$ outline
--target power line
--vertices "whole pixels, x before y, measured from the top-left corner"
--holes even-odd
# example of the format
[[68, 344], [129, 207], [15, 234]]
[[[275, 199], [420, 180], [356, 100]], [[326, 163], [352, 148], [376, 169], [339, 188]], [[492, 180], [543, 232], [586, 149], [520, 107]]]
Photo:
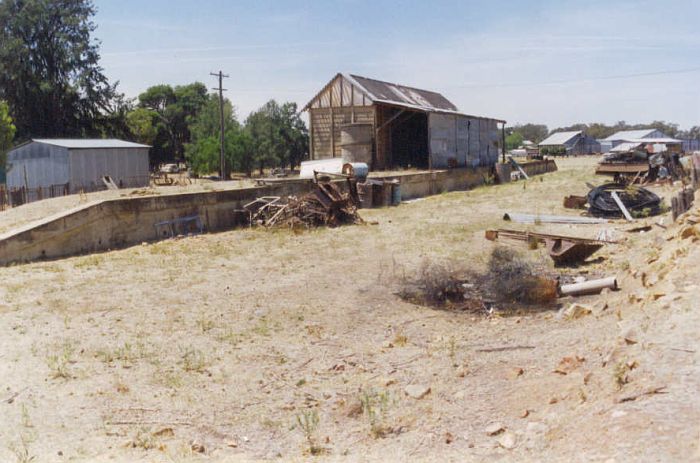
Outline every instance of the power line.
[[541, 82], [533, 82], [529, 83], [523, 82], [519, 83], [487, 84], [463, 85], [455, 86], [451, 88], [497, 88], [520, 87], [542, 86], [577, 83], [584, 83], [609, 80], [617, 80], [631, 78], [664, 75], [679, 74], [696, 72], [700, 71], [700, 67], [672, 70], [656, 71], [630, 74], [614, 75], [580, 79], [564, 80], [557, 80]]
[[219, 87], [212, 90], [218, 90], [219, 94], [220, 112], [220, 176], [221, 180], [227, 179], [227, 171], [225, 163], [225, 148], [224, 150], [225, 139], [224, 104], [223, 92], [228, 90], [223, 88], [223, 78], [229, 78], [229, 75], [225, 75], [221, 70], [217, 73], [209, 73], [213, 76], [218, 77], [219, 81]]

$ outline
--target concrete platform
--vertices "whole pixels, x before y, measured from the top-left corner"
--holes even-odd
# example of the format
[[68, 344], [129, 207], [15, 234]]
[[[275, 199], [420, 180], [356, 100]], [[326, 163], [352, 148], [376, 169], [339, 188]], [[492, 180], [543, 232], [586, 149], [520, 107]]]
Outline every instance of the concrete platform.
[[[159, 196], [127, 197], [94, 201], [22, 226], [0, 235], [0, 265], [46, 259], [53, 259], [73, 255], [109, 250], [162, 239], [156, 232], [154, 224], [187, 216], [199, 215], [206, 231], [213, 232], [231, 229], [238, 225], [239, 216], [234, 212], [245, 204], [261, 196], [273, 196], [302, 195], [312, 189], [312, 182], [291, 179], [263, 186], [217, 191], [204, 191]], [[385, 175], [377, 174], [372, 177], [388, 180], [398, 179], [401, 183], [402, 200], [406, 200], [451, 191], [467, 190], [483, 184], [493, 175], [490, 168], [457, 169], [428, 172], [389, 173]], [[522, 165], [529, 176], [557, 170], [553, 161], [538, 161]]]

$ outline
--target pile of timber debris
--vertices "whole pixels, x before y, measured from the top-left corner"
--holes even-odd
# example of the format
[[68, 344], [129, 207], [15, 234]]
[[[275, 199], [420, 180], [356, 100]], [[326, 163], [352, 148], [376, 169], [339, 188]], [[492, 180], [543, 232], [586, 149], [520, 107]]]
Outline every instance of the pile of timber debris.
[[613, 152], [605, 154], [602, 161], [597, 165], [596, 174], [603, 175], [610, 175], [614, 177], [615, 182], [629, 184], [647, 184], [657, 181], [671, 181], [679, 179], [687, 174], [679, 161], [679, 155], [667, 151], [654, 153], [650, 153], [644, 149], [635, 149], [625, 152]]
[[335, 227], [343, 225], [364, 223], [362, 219], [357, 212], [357, 197], [356, 184], [348, 178], [348, 192], [343, 192], [337, 185], [329, 181], [317, 181], [313, 191], [301, 197], [290, 196], [284, 199], [280, 197], [262, 197], [244, 206], [244, 211], [249, 214], [249, 224], [269, 227], [304, 227], [309, 228], [323, 226]]

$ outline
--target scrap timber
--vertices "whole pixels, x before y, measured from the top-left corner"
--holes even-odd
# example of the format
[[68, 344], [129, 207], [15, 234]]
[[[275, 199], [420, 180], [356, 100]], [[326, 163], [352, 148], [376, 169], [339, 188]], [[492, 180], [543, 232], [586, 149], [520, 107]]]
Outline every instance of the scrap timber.
[[606, 219], [577, 216], [561, 216], [557, 215], [535, 214], [513, 213], [505, 213], [502, 220], [511, 221], [518, 223], [531, 224], [543, 223], [564, 224], [601, 224], [609, 222]]
[[357, 212], [357, 196], [356, 185], [353, 179], [347, 179], [348, 192], [343, 192], [336, 183], [325, 180], [318, 180], [315, 184], [316, 188], [311, 192], [301, 197], [290, 196], [285, 198], [275, 196], [261, 197], [245, 205], [243, 209], [249, 216], [249, 224], [254, 225], [259, 225], [267, 227], [282, 226], [287, 226], [291, 228], [299, 226], [312, 227], [325, 226], [334, 227], [342, 225], [363, 223]]
[[486, 240], [495, 241], [500, 238], [522, 241], [528, 243], [543, 243], [556, 265], [563, 265], [579, 263], [585, 260], [608, 243], [614, 243], [614, 241], [593, 240], [568, 236], [555, 235], [513, 230], [501, 229], [497, 230], [487, 230], [485, 233]]

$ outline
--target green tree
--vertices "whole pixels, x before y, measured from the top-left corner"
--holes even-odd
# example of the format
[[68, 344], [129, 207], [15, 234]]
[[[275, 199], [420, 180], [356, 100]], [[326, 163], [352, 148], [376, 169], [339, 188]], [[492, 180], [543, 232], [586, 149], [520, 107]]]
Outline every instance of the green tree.
[[22, 138], [38, 137], [98, 135], [114, 129], [114, 99], [118, 96], [115, 85], [110, 85], [99, 64], [99, 52], [98, 43], [90, 38], [96, 27], [91, 19], [96, 12], [91, 0], [5, 0], [0, 2], [0, 97], [7, 101], [15, 118], [18, 136]]
[[309, 148], [309, 139], [308, 130], [298, 111], [297, 103], [289, 102], [282, 105], [281, 109], [282, 125], [282, 137], [286, 147], [285, 158], [284, 162], [292, 169], [300, 165], [303, 160], [308, 156]]
[[275, 167], [279, 165], [282, 157], [281, 148], [282, 141], [280, 130], [280, 108], [276, 101], [270, 100], [261, 108], [250, 114], [246, 120], [245, 124], [252, 141], [253, 159], [261, 175], [266, 167]]
[[523, 138], [523, 140], [529, 140], [536, 144], [546, 138], [549, 132], [547, 126], [543, 124], [536, 124], [528, 123], [526, 124], [520, 124], [516, 125], [510, 129], [510, 133], [519, 133]]
[[507, 135], [505, 140], [506, 148], [510, 150], [515, 149], [521, 146], [523, 142], [524, 138], [520, 132], [512, 132], [511, 134]]
[[152, 145], [154, 142], [157, 135], [157, 131], [155, 123], [157, 119], [157, 114], [152, 110], [144, 108], [135, 108], [126, 115], [126, 120], [129, 132], [133, 140], [143, 144]]
[[158, 85], [150, 87], [138, 97], [139, 107], [153, 111], [155, 122], [156, 135], [153, 142], [152, 157], [153, 162], [157, 163], [172, 159], [181, 160], [185, 155], [185, 145], [191, 141], [190, 125], [194, 122], [200, 111], [206, 103], [208, 98], [206, 86], [198, 81], [189, 85], [172, 87], [168, 85]]
[[309, 143], [308, 138], [308, 130], [298, 114], [296, 103], [287, 103], [281, 106], [274, 100], [270, 100], [261, 108], [250, 115], [246, 120], [246, 129], [250, 135], [252, 145], [254, 162], [262, 175], [264, 168], [275, 167], [295, 167], [307, 156]]
[[[217, 96], [210, 95], [199, 113], [192, 121], [190, 126], [191, 142], [185, 145], [185, 152], [186, 158], [192, 170], [198, 175], [207, 174], [220, 171], [220, 115], [219, 100]], [[228, 170], [243, 172], [250, 174], [253, 167], [251, 141], [249, 136], [238, 123], [233, 106], [229, 100], [224, 99], [224, 154]]]
[[11, 147], [16, 130], [13, 120], [10, 116], [9, 111], [9, 107], [7, 103], [0, 100], [0, 170], [4, 170], [6, 161], [6, 153]]

